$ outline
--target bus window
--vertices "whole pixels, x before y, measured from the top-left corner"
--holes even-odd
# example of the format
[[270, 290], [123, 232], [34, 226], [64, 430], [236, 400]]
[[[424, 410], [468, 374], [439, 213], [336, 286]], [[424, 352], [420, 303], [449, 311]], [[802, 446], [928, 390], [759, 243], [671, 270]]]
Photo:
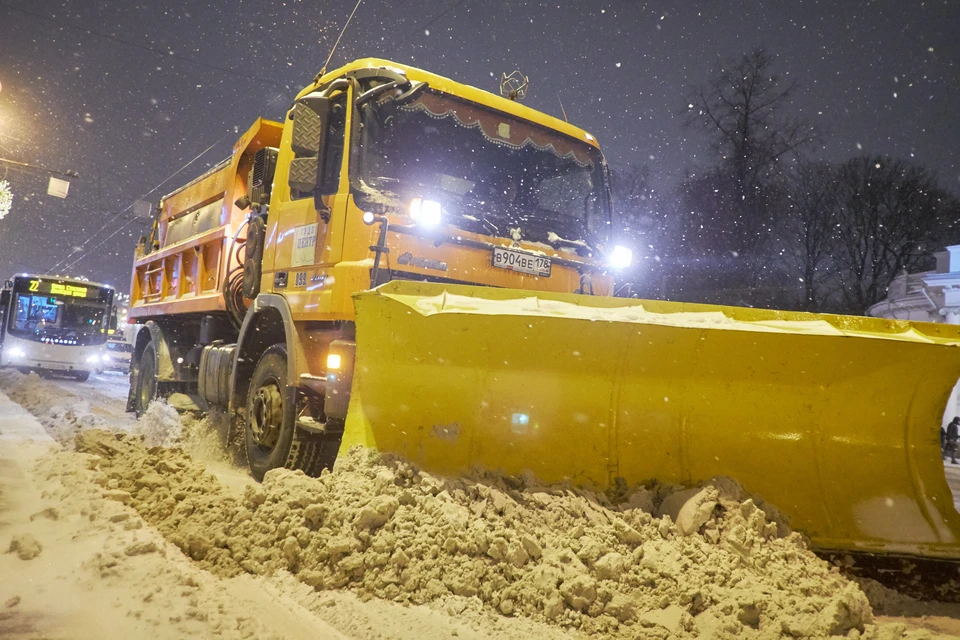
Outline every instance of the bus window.
[[18, 294], [17, 299], [17, 310], [14, 325], [15, 329], [27, 331], [35, 329], [40, 324], [56, 325], [58, 319], [60, 304], [56, 299], [45, 296], [35, 296]]

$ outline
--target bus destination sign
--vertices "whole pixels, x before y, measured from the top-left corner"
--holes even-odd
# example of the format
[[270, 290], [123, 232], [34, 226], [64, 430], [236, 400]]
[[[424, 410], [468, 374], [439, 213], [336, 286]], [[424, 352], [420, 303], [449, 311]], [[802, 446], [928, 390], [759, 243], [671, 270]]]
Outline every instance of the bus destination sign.
[[15, 289], [18, 293], [36, 293], [46, 295], [88, 299], [97, 299], [101, 297], [101, 287], [87, 286], [81, 284], [34, 278], [17, 278]]

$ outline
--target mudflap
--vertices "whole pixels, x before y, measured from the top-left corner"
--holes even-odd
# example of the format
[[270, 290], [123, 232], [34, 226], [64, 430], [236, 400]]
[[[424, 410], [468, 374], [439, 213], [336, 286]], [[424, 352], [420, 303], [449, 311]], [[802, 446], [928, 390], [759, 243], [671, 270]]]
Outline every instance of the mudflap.
[[457, 475], [477, 466], [512, 474], [533, 473], [543, 481], [610, 487], [618, 477], [631, 484], [649, 480], [690, 485], [721, 475], [736, 478], [748, 490], [775, 504], [820, 548], [960, 559], [960, 521], [940, 462], [939, 425], [950, 392], [960, 376], [960, 327], [865, 318], [546, 293], [425, 283], [394, 282], [356, 296], [356, 366], [341, 452], [355, 443], [400, 454], [431, 471]]

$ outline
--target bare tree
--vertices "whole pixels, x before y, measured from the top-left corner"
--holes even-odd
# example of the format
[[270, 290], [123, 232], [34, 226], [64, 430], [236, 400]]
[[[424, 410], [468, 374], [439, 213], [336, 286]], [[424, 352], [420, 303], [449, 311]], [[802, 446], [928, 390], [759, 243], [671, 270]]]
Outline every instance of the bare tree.
[[617, 241], [632, 246], [635, 258], [634, 264], [628, 271], [620, 273], [618, 285], [631, 284], [624, 291], [636, 292], [637, 283], [642, 283], [644, 295], [653, 296], [657, 294], [660, 282], [665, 276], [662, 267], [661, 256], [670, 251], [667, 240], [669, 233], [667, 227], [669, 219], [667, 202], [651, 184], [649, 167], [645, 165], [631, 165], [612, 171], [612, 192], [618, 225], [615, 230]]
[[785, 81], [773, 71], [773, 59], [761, 46], [750, 53], [722, 63], [715, 76], [708, 84], [694, 88], [688, 98], [687, 123], [692, 126], [700, 126], [712, 133], [711, 146], [721, 161], [717, 168], [727, 183], [724, 190], [728, 192], [724, 213], [737, 230], [741, 246], [733, 249], [748, 249], [759, 244], [771, 230], [769, 187], [779, 172], [780, 163], [786, 158], [794, 156], [817, 140], [817, 131], [810, 123], [787, 112], [792, 94], [798, 87], [797, 80]]
[[650, 169], [644, 165], [630, 165], [630, 166], [612, 171], [612, 189], [615, 206], [623, 233], [638, 241], [653, 234], [657, 236], [665, 214], [659, 208], [659, 196], [650, 183]]
[[952, 211], [956, 211], [956, 201], [938, 186], [935, 176], [925, 168], [908, 165], [905, 161], [884, 157], [858, 157], [843, 163], [837, 173], [836, 217], [838, 245], [836, 256], [839, 268], [838, 274], [846, 310], [861, 313], [883, 298], [890, 283], [897, 274], [904, 270], [913, 270], [944, 242]]
[[802, 295], [800, 305], [803, 310], [812, 311], [820, 309], [824, 299], [824, 290], [829, 280], [825, 267], [829, 264], [836, 240], [837, 190], [835, 184], [837, 171], [833, 166], [822, 162], [802, 162], [788, 183], [789, 202], [786, 223], [788, 240], [796, 249], [790, 253], [800, 276]]

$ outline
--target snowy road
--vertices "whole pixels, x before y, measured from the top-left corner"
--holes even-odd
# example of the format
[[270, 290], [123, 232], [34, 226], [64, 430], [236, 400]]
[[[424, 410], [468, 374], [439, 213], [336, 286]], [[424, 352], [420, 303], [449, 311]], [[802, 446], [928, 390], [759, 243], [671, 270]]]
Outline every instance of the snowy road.
[[128, 374], [109, 372], [100, 374], [92, 374], [86, 382], [80, 382], [74, 379], [65, 377], [55, 377], [47, 378], [50, 382], [75, 395], [92, 399], [96, 399], [98, 403], [105, 404], [104, 408], [114, 409], [119, 406], [121, 412], [124, 410], [129, 386]]

